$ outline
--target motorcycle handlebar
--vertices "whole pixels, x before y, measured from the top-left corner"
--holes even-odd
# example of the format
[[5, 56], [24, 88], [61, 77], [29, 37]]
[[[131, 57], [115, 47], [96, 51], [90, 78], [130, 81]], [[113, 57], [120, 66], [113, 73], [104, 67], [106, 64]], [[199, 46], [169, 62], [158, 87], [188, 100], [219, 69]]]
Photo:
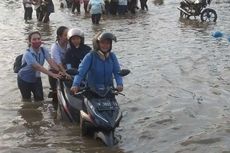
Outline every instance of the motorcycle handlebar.
[[[75, 94], [72, 93], [73, 96], [78, 96], [84, 94], [85, 92], [91, 90], [87, 87], [83, 87]], [[125, 96], [125, 94], [124, 94], [120, 92], [119, 93], [117, 89], [112, 87], [111, 89], [111, 93], [115, 95], [120, 95]]]

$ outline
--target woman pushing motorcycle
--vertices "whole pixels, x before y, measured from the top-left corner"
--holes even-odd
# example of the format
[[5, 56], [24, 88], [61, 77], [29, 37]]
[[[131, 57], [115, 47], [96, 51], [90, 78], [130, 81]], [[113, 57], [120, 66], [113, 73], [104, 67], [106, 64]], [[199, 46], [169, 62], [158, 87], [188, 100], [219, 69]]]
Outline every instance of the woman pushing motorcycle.
[[79, 93], [81, 81], [85, 78], [86, 78], [87, 85], [90, 89], [99, 90], [104, 90], [108, 87], [112, 87], [113, 85], [113, 77], [115, 78], [118, 92], [121, 92], [123, 89], [123, 81], [121, 76], [119, 75], [120, 67], [118, 60], [115, 54], [111, 51], [112, 49], [112, 41], [116, 41], [116, 37], [111, 33], [107, 32], [101, 32], [97, 34], [93, 40], [93, 44], [94, 50], [86, 55], [83, 60], [79, 66], [78, 71], [80, 72], [75, 76], [71, 89], [71, 90], [75, 95], [78, 91]]
[[50, 76], [56, 79], [60, 78], [62, 74], [60, 73], [56, 74], [50, 71], [49, 71], [44, 67], [43, 66], [45, 61], [47, 61], [50, 66], [58, 72], [59, 72], [59, 69], [56, 63], [52, 60], [48, 51], [48, 50], [43, 47], [41, 47], [42, 43], [41, 38], [41, 34], [37, 31], [36, 31], [29, 34], [28, 39], [29, 48], [27, 50], [23, 55], [22, 60], [23, 65], [20, 67], [23, 67], [19, 70], [18, 75], [18, 80], [17, 78], [18, 83], [18, 87], [21, 93], [23, 100], [30, 100], [31, 98], [31, 93], [33, 93], [34, 99], [34, 100], [39, 101], [44, 99], [42, 82], [40, 72], [41, 72]]

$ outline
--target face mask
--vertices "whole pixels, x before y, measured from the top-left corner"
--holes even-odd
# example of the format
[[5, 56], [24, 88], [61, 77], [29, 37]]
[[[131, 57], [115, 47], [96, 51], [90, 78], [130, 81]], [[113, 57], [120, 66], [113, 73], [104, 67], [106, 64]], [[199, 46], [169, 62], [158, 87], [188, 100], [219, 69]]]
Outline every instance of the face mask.
[[40, 41], [36, 42], [31, 42], [31, 46], [36, 49], [37, 49], [41, 46], [42, 42]]

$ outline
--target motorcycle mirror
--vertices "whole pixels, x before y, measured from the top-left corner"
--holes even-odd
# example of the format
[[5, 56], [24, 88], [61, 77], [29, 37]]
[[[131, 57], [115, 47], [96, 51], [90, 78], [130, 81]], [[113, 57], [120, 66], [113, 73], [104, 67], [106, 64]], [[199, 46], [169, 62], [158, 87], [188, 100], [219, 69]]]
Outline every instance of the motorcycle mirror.
[[121, 69], [118, 73], [119, 75], [123, 77], [124, 76], [128, 75], [131, 71], [128, 69]]
[[72, 69], [67, 69], [66, 72], [67, 74], [72, 75], [77, 75], [78, 74], [78, 70], [76, 69], [70, 68]]

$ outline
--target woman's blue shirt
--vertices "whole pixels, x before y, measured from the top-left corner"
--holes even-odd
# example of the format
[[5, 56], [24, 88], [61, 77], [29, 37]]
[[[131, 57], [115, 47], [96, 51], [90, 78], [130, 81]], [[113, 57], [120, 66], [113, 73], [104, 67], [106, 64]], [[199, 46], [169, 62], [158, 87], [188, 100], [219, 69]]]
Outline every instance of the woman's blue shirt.
[[79, 87], [81, 82], [84, 78], [86, 78], [87, 83], [90, 88], [102, 90], [105, 89], [110, 86], [113, 86], [113, 78], [115, 78], [116, 84], [122, 86], [123, 82], [122, 78], [118, 73], [120, 70], [120, 66], [118, 62], [117, 58], [115, 54], [111, 52], [107, 58], [103, 59], [102, 59], [94, 50], [86, 55], [81, 63], [78, 68], [79, 74], [75, 76], [74, 80], [73, 85]]

